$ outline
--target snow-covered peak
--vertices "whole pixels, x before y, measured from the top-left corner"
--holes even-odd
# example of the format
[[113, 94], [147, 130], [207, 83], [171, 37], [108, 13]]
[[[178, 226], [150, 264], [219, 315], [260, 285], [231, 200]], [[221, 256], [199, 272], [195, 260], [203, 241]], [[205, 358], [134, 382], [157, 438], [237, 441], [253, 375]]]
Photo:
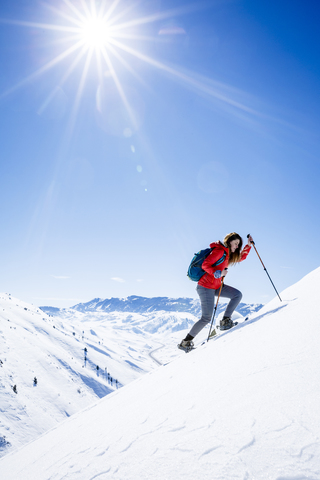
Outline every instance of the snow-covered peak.
[[[54, 307], [44, 306], [40, 308], [47, 313], [55, 315], [59, 315], [61, 311], [73, 310], [84, 313], [93, 312], [128, 312], [144, 314], [154, 312], [187, 312], [193, 315], [199, 315], [201, 310], [199, 300], [185, 297], [176, 298], [164, 297], [152, 297], [130, 296], [125, 298], [108, 298], [106, 299], [96, 298], [85, 303], [81, 303], [73, 306], [68, 309], [57, 309]], [[257, 311], [264, 305], [260, 304], [249, 304], [241, 303], [237, 309], [242, 316], [246, 316], [253, 311]], [[225, 309], [225, 305], [222, 300], [218, 306], [218, 313]]]

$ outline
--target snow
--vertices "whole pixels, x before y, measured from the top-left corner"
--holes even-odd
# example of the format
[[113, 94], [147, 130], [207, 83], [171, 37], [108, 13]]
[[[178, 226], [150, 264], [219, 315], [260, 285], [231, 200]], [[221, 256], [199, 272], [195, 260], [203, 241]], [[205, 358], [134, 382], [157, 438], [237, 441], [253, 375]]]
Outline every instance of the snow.
[[177, 480], [181, 479], [250, 480], [319, 480], [320, 476], [320, 375], [320, 355], [319, 351], [320, 315], [317, 306], [320, 278], [320, 267], [281, 294], [282, 302], [277, 297], [245, 321], [202, 346], [201, 342], [208, 332], [204, 331], [197, 338], [198, 349], [187, 354], [176, 349], [175, 344], [182, 332], [173, 333], [162, 349], [154, 353], [158, 360], [160, 351], [168, 363], [158, 367], [74, 415], [36, 440], [0, 460], [1, 476], [7, 480], [99, 479], [126, 480]]
[[[35, 439], [65, 419], [101, 398], [144, 374], [153, 370], [163, 362], [154, 355], [165, 345], [162, 338], [180, 330], [191, 326], [197, 318], [189, 312], [200, 308], [193, 299], [175, 299], [161, 298], [152, 300], [141, 297], [128, 297], [128, 304], [122, 299], [101, 300], [95, 299], [81, 307], [60, 310], [54, 307], [44, 307], [48, 315], [40, 309], [19, 300], [8, 294], [0, 294], [0, 379], [0, 457]], [[241, 304], [240, 310], [244, 312], [261, 306]], [[135, 310], [141, 313], [128, 312], [128, 306], [132, 307], [132, 298], [135, 299]], [[117, 312], [114, 307], [120, 303], [122, 310]], [[167, 357], [161, 350], [160, 357]], [[106, 306], [101, 310], [101, 301]], [[190, 310], [183, 313], [183, 307]]]

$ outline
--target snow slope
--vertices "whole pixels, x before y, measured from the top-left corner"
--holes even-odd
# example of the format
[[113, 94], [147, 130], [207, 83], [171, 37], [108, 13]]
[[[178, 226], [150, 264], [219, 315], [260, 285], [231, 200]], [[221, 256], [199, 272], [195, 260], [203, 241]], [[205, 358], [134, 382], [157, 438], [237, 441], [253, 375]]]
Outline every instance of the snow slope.
[[[7, 294], [0, 294], [0, 451], [1, 455], [34, 439], [66, 418], [143, 374], [153, 369], [157, 365], [148, 353], [159, 346], [158, 342], [148, 342], [148, 336], [137, 336], [130, 342], [127, 333], [113, 328], [112, 322], [108, 327], [88, 321], [84, 325], [79, 317], [64, 319], [50, 317], [38, 308], [23, 302]], [[15, 386], [17, 394], [13, 391]]]
[[[96, 300], [68, 309], [47, 308], [48, 315], [40, 309], [25, 303], [7, 294], [0, 294], [0, 456], [33, 440], [71, 415], [126, 384], [157, 367], [167, 356], [166, 349], [161, 350], [175, 331], [180, 338], [183, 329], [188, 329], [197, 318], [189, 312], [183, 312], [183, 308], [198, 308], [194, 300], [161, 298], [152, 300], [141, 297], [130, 297], [127, 302], [123, 299], [103, 300], [103, 306]], [[247, 311], [260, 306], [242, 304], [241, 311]], [[123, 311], [114, 311], [117, 305]], [[175, 347], [172, 355], [177, 354]]]
[[320, 355], [319, 351], [320, 317], [317, 300], [320, 284], [320, 268], [281, 294], [282, 304], [277, 297], [251, 318], [187, 355], [183, 351], [176, 359], [109, 395], [92, 406], [76, 414], [32, 443], [0, 460], [0, 472], [5, 480], [55, 480], [59, 479], [166, 480], [192, 479], [213, 480], [320, 480]]

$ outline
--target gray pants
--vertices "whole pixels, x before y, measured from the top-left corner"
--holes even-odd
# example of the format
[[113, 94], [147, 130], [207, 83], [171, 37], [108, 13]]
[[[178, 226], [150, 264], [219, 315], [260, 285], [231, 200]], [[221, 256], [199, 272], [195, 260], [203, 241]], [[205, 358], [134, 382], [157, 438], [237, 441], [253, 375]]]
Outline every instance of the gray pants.
[[[196, 288], [198, 294], [200, 298], [201, 307], [202, 315], [199, 321], [195, 323], [189, 333], [193, 338], [211, 321], [214, 309], [215, 296], [219, 294], [219, 290], [209, 289], [202, 286], [198, 284]], [[224, 316], [231, 317], [234, 311], [240, 302], [242, 298], [242, 293], [238, 290], [230, 286], [224, 284], [221, 291], [220, 297], [226, 298], [230, 299], [230, 300], [225, 311]]]

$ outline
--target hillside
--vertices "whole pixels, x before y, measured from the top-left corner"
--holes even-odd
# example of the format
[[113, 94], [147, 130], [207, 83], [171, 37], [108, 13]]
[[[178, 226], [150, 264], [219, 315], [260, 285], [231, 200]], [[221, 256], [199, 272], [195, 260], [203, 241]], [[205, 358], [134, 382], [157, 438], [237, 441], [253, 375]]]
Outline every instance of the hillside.
[[[175, 331], [180, 338], [184, 329], [188, 329], [197, 318], [189, 312], [175, 311], [173, 305], [187, 306], [189, 302], [182, 303], [179, 299], [153, 299], [154, 308], [150, 308], [153, 300], [136, 297], [135, 303], [129, 299], [127, 304], [124, 299], [112, 299], [113, 305], [112, 311], [102, 309], [98, 301], [90, 301], [91, 307], [63, 309], [48, 307], [48, 315], [40, 309], [19, 300], [8, 294], [0, 294], [0, 374], [0, 456], [33, 440], [68, 417], [110, 393], [158, 367], [161, 362], [167, 359], [167, 343], [171, 349], [171, 356], [177, 355]], [[128, 311], [133, 302], [140, 313]], [[252, 305], [243, 305], [242, 309], [253, 309]], [[122, 311], [113, 310], [117, 303]]]
[[52, 479], [85, 480], [97, 478], [104, 480], [193, 480], [197, 478], [204, 480], [316, 480], [320, 478], [320, 414], [319, 405], [320, 383], [319, 371], [320, 367], [319, 339], [320, 335], [320, 314], [316, 306], [320, 283], [320, 268], [280, 294], [283, 302], [276, 298], [246, 321], [201, 347], [201, 336], [198, 340], [198, 349], [188, 354], [181, 352], [178, 358], [105, 397], [92, 406], [76, 414], [34, 442], [0, 460], [0, 471], [6, 480], [29, 479], [45, 480]]

